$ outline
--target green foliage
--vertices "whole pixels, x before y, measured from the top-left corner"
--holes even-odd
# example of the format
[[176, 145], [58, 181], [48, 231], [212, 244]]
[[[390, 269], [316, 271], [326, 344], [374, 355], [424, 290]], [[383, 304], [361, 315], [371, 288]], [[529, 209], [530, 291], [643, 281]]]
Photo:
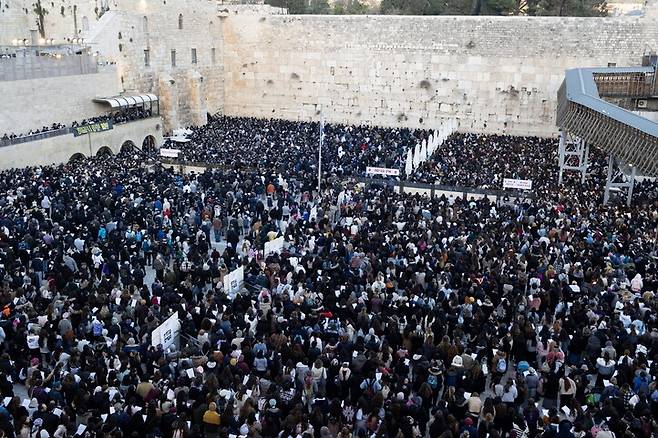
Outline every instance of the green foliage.
[[330, 8], [327, 0], [310, 0], [310, 4], [308, 6], [308, 13], [313, 14], [330, 14]]
[[337, 0], [334, 4], [332, 11], [332, 14], [339, 15], [359, 15], [366, 14], [370, 12], [368, 6], [358, 0]]
[[339, 15], [377, 13], [392, 15], [536, 15], [566, 16], [606, 16], [606, 0], [381, 0], [379, 10], [370, 9], [362, 0], [336, 0], [330, 8], [327, 0], [265, 0], [267, 4], [278, 7], [287, 8], [290, 14], [334, 14]]
[[304, 14], [308, 13], [307, 8], [307, 2], [304, 0], [266, 0], [265, 3], [275, 7], [287, 8], [289, 14]]
[[606, 0], [529, 0], [528, 11], [529, 15], [562, 16], [603, 16], [607, 15], [606, 8]]
[[513, 13], [516, 5], [516, 0], [487, 0], [485, 3], [485, 12], [489, 15], [509, 15]]
[[427, 0], [382, 0], [380, 7], [380, 12], [383, 14], [408, 15], [424, 15], [429, 3]]

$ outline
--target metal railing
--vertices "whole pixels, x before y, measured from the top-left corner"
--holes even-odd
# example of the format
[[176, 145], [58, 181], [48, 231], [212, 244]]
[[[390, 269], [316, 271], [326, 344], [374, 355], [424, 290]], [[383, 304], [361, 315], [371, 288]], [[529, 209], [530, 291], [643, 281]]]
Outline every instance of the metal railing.
[[[60, 129], [34, 134], [22, 136], [14, 138], [4, 139], [0, 138], [0, 147], [3, 147], [21, 144], [30, 142], [43, 140], [49, 138], [70, 134], [74, 131], [72, 127], [65, 127]], [[121, 126], [121, 125], [153, 118], [161, 116], [159, 114], [155, 114], [149, 117], [146, 117], [130, 120], [118, 122], [113, 122], [113, 126]]]
[[0, 147], [10, 146], [34, 141], [38, 141], [58, 136], [69, 134], [72, 132], [70, 127], [66, 127], [64, 128], [58, 129], [40, 133], [17, 137], [16, 138], [2, 139], [0, 137]]
[[99, 67], [96, 58], [87, 54], [78, 55], [72, 54], [73, 55], [53, 56], [19, 56], [4, 58], [0, 58], [0, 81], [11, 81], [78, 75], [95, 74], [99, 72]]
[[655, 71], [651, 72], [632, 72], [610, 73], [596, 73], [593, 75], [600, 97], [646, 98], [657, 95], [655, 76]]
[[[470, 199], [468, 195], [494, 197], [498, 200], [505, 198], [514, 199], [534, 199], [535, 195], [531, 192], [526, 192], [514, 189], [487, 189], [472, 187], [454, 186], [415, 182], [388, 178], [373, 178], [353, 176], [346, 176], [343, 181], [351, 181], [363, 183], [367, 185], [386, 185], [398, 188], [401, 192], [406, 193], [411, 189], [416, 189], [428, 191], [430, 196], [447, 193], [461, 198]], [[206, 170], [235, 170], [234, 168], [215, 163], [194, 162], [167, 158], [160, 158], [159, 160], [161, 165], [167, 167], [171, 166], [182, 171], [187, 167], [200, 168]], [[248, 168], [240, 168], [240, 171], [255, 171], [258, 169]]]

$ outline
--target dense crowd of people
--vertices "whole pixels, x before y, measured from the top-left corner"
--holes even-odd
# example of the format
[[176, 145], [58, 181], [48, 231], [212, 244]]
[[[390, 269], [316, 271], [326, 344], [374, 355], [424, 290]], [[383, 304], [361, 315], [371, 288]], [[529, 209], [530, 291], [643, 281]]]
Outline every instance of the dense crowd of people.
[[[227, 168], [250, 169], [266, 172], [278, 171], [317, 172], [317, 163], [320, 138], [320, 124], [316, 122], [299, 122], [282, 120], [218, 116], [210, 119], [207, 125], [187, 128], [192, 132], [186, 137], [191, 141], [184, 143], [176, 143], [172, 140], [168, 140], [167, 146], [181, 149], [180, 160], [220, 165]], [[325, 124], [322, 155], [323, 169], [329, 174], [341, 176], [365, 176], [366, 166], [396, 168], [404, 168], [407, 150], [428, 137], [431, 131], [363, 126], [349, 126], [337, 124]]]
[[17, 138], [27, 137], [58, 130], [66, 128], [66, 125], [59, 123], [54, 123], [49, 126], [44, 126], [40, 129], [31, 130], [26, 133], [19, 134], [11, 133], [4, 133], [2, 137], [0, 137], [0, 142], [6, 142], [10, 140], [13, 140]]
[[61, 130], [69, 127], [73, 128], [86, 125], [110, 120], [115, 124], [125, 123], [131, 121], [147, 118], [152, 116], [152, 110], [144, 108], [134, 107], [113, 112], [105, 115], [93, 117], [79, 121], [75, 121], [68, 125], [60, 123], [54, 123], [49, 126], [44, 126], [40, 129], [31, 130], [24, 134], [6, 133], [0, 137], [0, 146], [4, 143], [10, 143], [13, 139], [28, 137], [49, 132]]
[[126, 108], [104, 115], [85, 119], [79, 122], [73, 122], [71, 127], [82, 126], [89, 124], [98, 123], [109, 120], [113, 122], [113, 124], [119, 124], [151, 117], [153, 113], [151, 108], [132, 107], [130, 108]]
[[[458, 133], [451, 136], [438, 147], [431, 159], [423, 163], [414, 173], [412, 177], [415, 181], [453, 186], [474, 187], [489, 189], [501, 189], [504, 178], [525, 179], [535, 181], [541, 185], [532, 189], [555, 188], [558, 171], [558, 155], [557, 140], [552, 138], [524, 137], [517, 137], [502, 135], [481, 135], [465, 133]], [[594, 149], [591, 155], [597, 154]]]
[[[0, 429], [5, 437], [136, 436], [159, 437], [578, 437], [649, 437], [658, 432], [658, 322], [656, 318], [658, 205], [653, 182], [639, 183], [633, 206], [601, 206], [597, 163], [584, 184], [568, 175], [564, 187], [540, 186], [532, 200], [501, 202], [404, 194], [382, 184], [359, 185], [349, 176], [360, 176], [366, 165], [402, 166], [403, 149], [423, 132], [327, 126], [322, 191], [317, 192], [317, 158], [308, 142], [317, 141], [315, 124], [302, 131], [293, 122], [245, 120], [241, 129], [227, 129], [234, 121], [223, 117], [204, 129], [194, 129], [184, 158], [222, 165], [201, 174], [179, 175], [166, 166], [144, 166], [157, 159], [140, 150], [59, 165], [0, 171], [0, 302], [3, 306], [0, 322]], [[506, 170], [537, 177], [529, 164], [505, 170], [507, 162], [532, 163], [539, 139], [463, 137], [482, 146], [479, 155], [455, 150], [448, 166], [423, 167], [421, 179], [434, 172], [447, 183], [480, 185]], [[173, 314], [180, 322], [178, 341], [165, 349], [153, 333]], [[245, 282], [238, 288], [225, 289], [224, 278], [241, 266]], [[264, 244], [281, 237], [286, 242], [279, 251], [264, 254]], [[502, 145], [525, 156], [490, 155]]]

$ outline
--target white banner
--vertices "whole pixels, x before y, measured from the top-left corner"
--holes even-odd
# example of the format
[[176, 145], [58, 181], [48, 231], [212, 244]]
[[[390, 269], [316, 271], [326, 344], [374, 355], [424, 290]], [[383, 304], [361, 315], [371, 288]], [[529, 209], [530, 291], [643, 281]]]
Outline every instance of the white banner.
[[161, 344], [164, 350], [167, 350], [170, 346], [176, 342], [176, 338], [180, 330], [180, 323], [178, 317], [178, 312], [176, 312], [152, 332], [152, 345], [156, 347]]
[[532, 180], [528, 180], [516, 179], [505, 178], [503, 182], [503, 188], [511, 188], [525, 190], [532, 190]]
[[179, 155], [181, 151], [180, 149], [173, 149], [161, 148], [160, 150], [160, 154], [162, 157], [177, 158], [178, 158]]
[[280, 254], [283, 249], [284, 239], [282, 236], [271, 241], [265, 242], [264, 247], [264, 256], [268, 256], [270, 254], [275, 253]]
[[244, 268], [245, 267], [241, 266], [236, 269], [232, 271], [224, 277], [224, 289], [228, 296], [234, 296], [238, 292], [242, 286], [244, 279]]
[[413, 173], [413, 153], [411, 149], [407, 150], [407, 155], [405, 167], [405, 173], [408, 177], [409, 176]]
[[378, 167], [367, 167], [366, 170], [366, 174], [377, 174], [382, 175], [399, 176], [400, 172], [399, 169], [384, 168]]

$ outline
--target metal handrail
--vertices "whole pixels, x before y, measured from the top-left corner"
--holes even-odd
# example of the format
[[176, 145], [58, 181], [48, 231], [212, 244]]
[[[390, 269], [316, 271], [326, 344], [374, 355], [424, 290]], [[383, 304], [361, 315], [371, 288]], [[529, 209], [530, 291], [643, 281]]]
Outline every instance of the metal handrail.
[[[13, 138], [5, 139], [0, 139], [0, 147], [4, 147], [36, 141], [40, 141], [45, 139], [69, 134], [73, 132], [73, 127], [66, 127], [55, 130]], [[157, 117], [161, 116], [158, 114], [154, 114], [150, 116], [131, 120], [116, 122], [113, 123], [114, 126], [119, 126], [125, 124]]]
[[58, 129], [39, 133], [35, 134], [27, 135], [14, 138], [4, 139], [0, 139], [0, 147], [8, 146], [30, 142], [35, 141], [39, 141], [44, 139], [68, 134], [72, 132], [72, 127], [66, 127]]

